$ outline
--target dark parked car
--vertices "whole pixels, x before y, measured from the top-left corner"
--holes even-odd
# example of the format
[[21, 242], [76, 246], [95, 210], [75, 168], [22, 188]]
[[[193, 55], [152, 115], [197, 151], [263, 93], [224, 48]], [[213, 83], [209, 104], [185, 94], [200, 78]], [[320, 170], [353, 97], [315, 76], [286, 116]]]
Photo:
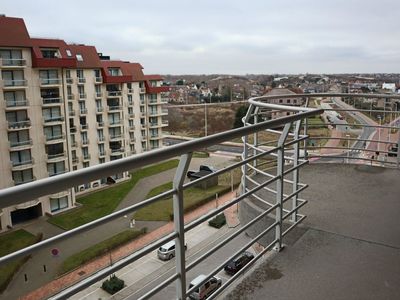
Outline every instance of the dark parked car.
[[230, 275], [234, 275], [236, 273], [241, 269], [249, 262], [254, 258], [254, 255], [252, 253], [245, 251], [247, 252], [243, 252], [240, 256], [235, 259], [230, 261], [224, 268], [225, 272]]

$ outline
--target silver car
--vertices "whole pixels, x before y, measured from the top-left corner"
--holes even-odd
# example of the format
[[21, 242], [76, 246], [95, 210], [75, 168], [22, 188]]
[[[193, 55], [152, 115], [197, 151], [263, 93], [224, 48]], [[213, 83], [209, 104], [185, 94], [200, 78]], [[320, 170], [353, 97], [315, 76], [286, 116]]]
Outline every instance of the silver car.
[[[159, 259], [164, 260], [168, 260], [172, 259], [175, 255], [175, 241], [173, 240], [163, 245], [158, 249], [157, 254]], [[187, 245], [185, 242], [184, 248], [185, 246], [185, 250], [187, 249]]]

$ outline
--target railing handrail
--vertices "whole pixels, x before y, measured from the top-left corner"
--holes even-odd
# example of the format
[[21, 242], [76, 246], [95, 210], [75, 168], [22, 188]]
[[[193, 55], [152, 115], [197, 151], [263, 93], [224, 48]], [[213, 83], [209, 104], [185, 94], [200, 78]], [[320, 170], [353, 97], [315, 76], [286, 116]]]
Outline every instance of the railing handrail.
[[83, 169], [72, 171], [55, 177], [51, 177], [38, 180], [33, 183], [29, 183], [16, 187], [11, 187], [0, 190], [0, 208], [4, 208], [19, 203], [42, 196], [54, 193], [65, 188], [66, 184], [71, 187], [78, 185], [114, 174], [138, 168], [164, 160], [172, 158], [176, 156], [201, 149], [259, 131], [265, 129], [272, 128], [308, 117], [314, 116], [322, 113], [324, 109], [314, 109], [272, 120], [265, 121], [254, 125], [230, 130], [222, 133], [219, 133], [168, 147], [155, 150], [151, 152], [147, 152], [128, 157]]

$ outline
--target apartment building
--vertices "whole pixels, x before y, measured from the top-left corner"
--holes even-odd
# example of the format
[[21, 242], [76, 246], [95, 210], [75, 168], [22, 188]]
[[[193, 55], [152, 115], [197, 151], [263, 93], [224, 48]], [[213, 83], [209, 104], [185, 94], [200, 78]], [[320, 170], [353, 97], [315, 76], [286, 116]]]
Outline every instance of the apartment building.
[[[169, 124], [162, 117], [168, 114], [162, 105], [168, 102], [162, 94], [168, 90], [162, 86], [162, 78], [157, 75], [144, 75], [141, 64], [112, 60], [99, 54], [94, 46], [68, 44], [63, 40], [30, 38], [23, 19], [0, 16], [0, 115], [0, 152], [2, 158], [0, 162], [0, 188], [23, 184], [39, 179], [118, 159], [145, 151], [162, 147], [163, 143], [162, 128]], [[123, 180], [129, 179], [129, 173], [118, 174], [68, 190], [4, 209], [0, 211], [0, 232], [15, 224], [47, 214], [51, 215], [75, 207], [75, 196]]]

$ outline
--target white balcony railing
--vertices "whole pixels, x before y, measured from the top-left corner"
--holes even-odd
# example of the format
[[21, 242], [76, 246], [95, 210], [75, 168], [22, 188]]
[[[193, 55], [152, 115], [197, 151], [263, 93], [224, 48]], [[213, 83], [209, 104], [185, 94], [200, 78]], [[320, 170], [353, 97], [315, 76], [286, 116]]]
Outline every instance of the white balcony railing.
[[[223, 284], [208, 297], [214, 299], [269, 251], [273, 249], [279, 252], [287, 236], [306, 217], [300, 213], [302, 208], [307, 202], [299, 196], [308, 186], [299, 181], [299, 169], [308, 163], [308, 158], [312, 156], [317, 157], [314, 152], [309, 152], [307, 119], [322, 115], [324, 109], [271, 104], [264, 101], [292, 97], [299, 99], [311, 97], [306, 94], [254, 98], [249, 100], [250, 107], [244, 119], [245, 126], [243, 127], [156, 150], [139, 156], [132, 156], [57, 176], [57, 178], [42, 179], [36, 184], [23, 185], [0, 190], [0, 209], [17, 205], [50, 194], [115, 174], [141, 168], [159, 161], [180, 156], [180, 160], [173, 181], [173, 188], [160, 194], [112, 213], [101, 218], [35, 244], [25, 249], [0, 257], [0, 266], [16, 258], [21, 258], [74, 236], [85, 233], [110, 221], [119, 220], [124, 216], [133, 214], [141, 208], [151, 205], [168, 197], [172, 197], [174, 215], [173, 232], [164, 235], [159, 239], [117, 261], [112, 262], [102, 269], [75, 283], [71, 286], [60, 286], [59, 292], [53, 299], [65, 299], [101, 280], [152, 252], [173, 239], [176, 245], [174, 267], [161, 283], [152, 283], [141, 297], [146, 299], [151, 297], [173, 283], [177, 286], [175, 298], [185, 299], [195, 290], [223, 269], [228, 262], [256, 243], [267, 234], [271, 236], [271, 241], [242, 269], [236, 275], [224, 279]], [[211, 249], [206, 249], [193, 259], [188, 260], [185, 251], [185, 235], [191, 230], [246, 199], [258, 199], [257, 191], [266, 190], [273, 194], [272, 202], [264, 201], [266, 206], [255, 218], [222, 238]], [[185, 190], [217, 177], [228, 174], [235, 169], [241, 170], [241, 188], [236, 196], [232, 192], [232, 197], [226, 202], [204, 213], [196, 219], [185, 224], [184, 217]], [[185, 182], [193, 152], [243, 137], [243, 147], [242, 160], [190, 182]], [[239, 247], [235, 247], [232, 252], [210, 267], [201, 281], [187, 288], [187, 274], [211, 255], [267, 216], [273, 220], [268, 227], [263, 227], [261, 233]], [[255, 137], [250, 144], [249, 137], [254, 137], [256, 133], [265, 131], [276, 134], [277, 142], [267, 147]], [[399, 129], [389, 121], [388, 125], [362, 125], [363, 128], [373, 127], [377, 134], [382, 130]], [[293, 113], [276, 119], [264, 121], [275, 110]], [[265, 159], [273, 157], [276, 163], [271, 174], [265, 166]], [[376, 159], [353, 156], [354, 161], [365, 161], [376, 164]], [[342, 94], [315, 94], [314, 97], [347, 97]], [[388, 95], [368, 95], [364, 97], [384, 98]], [[289, 192], [283, 189], [287, 182], [291, 184]], [[261, 175], [258, 180], [254, 180], [255, 173]], [[346, 155], [337, 156], [345, 161]], [[377, 143], [387, 144], [378, 138]], [[348, 108], [350, 113], [358, 110]], [[400, 99], [400, 95], [392, 98]], [[120, 149], [112, 149], [113, 153]], [[370, 142], [376, 142], [373, 138]], [[369, 151], [368, 147], [363, 151]]]

